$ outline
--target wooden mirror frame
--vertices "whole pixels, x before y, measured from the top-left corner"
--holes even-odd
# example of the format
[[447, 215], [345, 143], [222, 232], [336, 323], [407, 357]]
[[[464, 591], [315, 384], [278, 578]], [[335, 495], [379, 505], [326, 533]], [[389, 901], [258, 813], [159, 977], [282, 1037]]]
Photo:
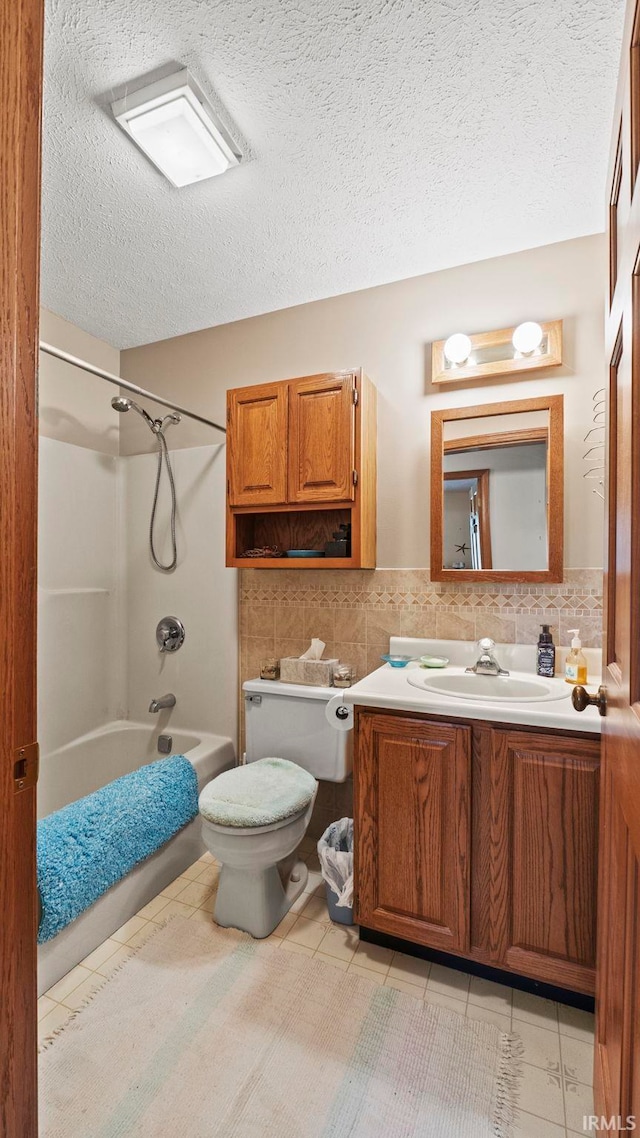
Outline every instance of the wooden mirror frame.
[[[562, 395], [551, 395], [545, 397], [439, 410], [431, 412], [431, 579], [435, 581], [478, 582], [482, 581], [531, 583], [542, 582], [557, 583], [563, 581], [564, 489], [564, 423]], [[445, 422], [523, 413], [535, 411], [549, 411], [547, 466], [548, 477], [547, 522], [548, 546], [548, 566], [547, 570], [445, 569], [443, 565], [444, 486], [443, 454], [444, 428]], [[518, 432], [524, 442], [525, 435], [532, 441], [532, 431]]]

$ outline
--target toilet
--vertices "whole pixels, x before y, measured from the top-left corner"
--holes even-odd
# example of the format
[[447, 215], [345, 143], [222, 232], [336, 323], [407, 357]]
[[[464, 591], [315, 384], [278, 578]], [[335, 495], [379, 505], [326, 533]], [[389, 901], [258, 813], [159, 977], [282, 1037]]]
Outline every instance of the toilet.
[[317, 779], [341, 782], [348, 777], [352, 764], [350, 720], [333, 714], [333, 707], [340, 702], [335, 689], [252, 680], [243, 685], [246, 715], [246, 746], [245, 763], [216, 777], [202, 790], [199, 801], [203, 840], [211, 853], [222, 865], [213, 918], [220, 926], [240, 928], [257, 938], [265, 938], [274, 930], [304, 889], [308, 878], [308, 866], [294, 855], [308, 827], [317, 793]]

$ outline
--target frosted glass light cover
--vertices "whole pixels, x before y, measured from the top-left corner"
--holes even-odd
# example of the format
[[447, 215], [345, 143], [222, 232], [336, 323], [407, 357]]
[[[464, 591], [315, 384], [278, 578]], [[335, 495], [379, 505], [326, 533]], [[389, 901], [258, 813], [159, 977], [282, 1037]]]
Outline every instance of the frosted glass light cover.
[[206, 128], [185, 96], [179, 94], [177, 98], [128, 118], [128, 126], [130, 133], [141, 148], [175, 186], [179, 187], [223, 173], [230, 165], [229, 159]]
[[543, 331], [541, 327], [537, 322], [528, 321], [522, 323], [515, 328], [512, 339], [513, 345], [516, 350], [524, 355], [530, 354], [536, 350], [542, 342], [543, 336]]
[[229, 132], [185, 68], [147, 85], [138, 88], [135, 83], [125, 96], [111, 103], [112, 112], [121, 129], [130, 136], [146, 156], [174, 186], [180, 187], [224, 173], [229, 167], [238, 165], [242, 155]]
[[452, 364], [457, 365], [461, 365], [468, 359], [471, 352], [472, 344], [470, 339], [466, 334], [458, 333], [450, 336], [446, 341], [444, 345], [444, 354], [447, 360]]

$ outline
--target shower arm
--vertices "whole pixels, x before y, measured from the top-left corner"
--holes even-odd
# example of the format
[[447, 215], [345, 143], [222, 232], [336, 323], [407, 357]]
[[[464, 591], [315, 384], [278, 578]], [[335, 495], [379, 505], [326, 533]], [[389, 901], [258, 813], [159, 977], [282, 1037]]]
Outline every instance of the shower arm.
[[102, 369], [91, 363], [40, 340], [39, 348], [42, 352], [94, 375], [127, 391], [166, 407], [180, 414], [213, 428], [226, 434], [226, 428], [194, 412], [188, 410], [170, 401]]

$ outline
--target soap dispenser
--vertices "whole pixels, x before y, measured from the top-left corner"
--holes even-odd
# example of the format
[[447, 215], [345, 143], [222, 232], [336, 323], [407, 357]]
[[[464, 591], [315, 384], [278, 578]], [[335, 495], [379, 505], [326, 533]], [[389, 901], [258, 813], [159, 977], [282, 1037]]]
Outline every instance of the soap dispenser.
[[537, 646], [536, 663], [537, 674], [549, 678], [553, 678], [555, 674], [555, 648], [548, 624], [542, 624]]
[[583, 652], [578, 629], [568, 630], [573, 636], [571, 643], [571, 650], [565, 662], [565, 682], [572, 684], [577, 684], [581, 685], [587, 683], [587, 661]]

